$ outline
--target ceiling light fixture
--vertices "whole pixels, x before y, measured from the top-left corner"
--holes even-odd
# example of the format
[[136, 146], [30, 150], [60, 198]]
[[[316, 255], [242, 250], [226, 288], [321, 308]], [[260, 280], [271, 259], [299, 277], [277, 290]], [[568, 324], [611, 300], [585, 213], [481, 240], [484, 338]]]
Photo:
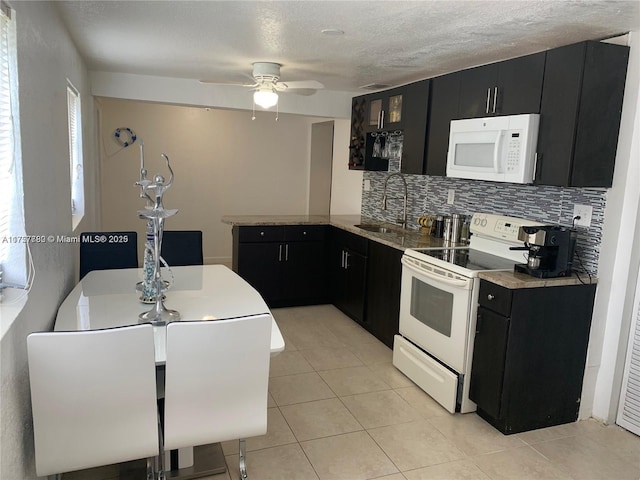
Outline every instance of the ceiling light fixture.
[[272, 86], [266, 85], [260, 85], [256, 90], [253, 95], [253, 100], [255, 104], [261, 107], [266, 110], [278, 104], [278, 94], [274, 90]]

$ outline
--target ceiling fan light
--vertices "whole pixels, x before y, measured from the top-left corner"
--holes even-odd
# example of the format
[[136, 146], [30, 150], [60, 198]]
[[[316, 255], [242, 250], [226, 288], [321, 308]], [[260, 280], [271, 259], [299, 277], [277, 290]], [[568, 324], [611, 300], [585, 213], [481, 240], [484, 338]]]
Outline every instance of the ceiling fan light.
[[254, 103], [264, 109], [270, 108], [274, 106], [278, 103], [278, 94], [269, 88], [260, 88], [254, 92], [253, 97]]

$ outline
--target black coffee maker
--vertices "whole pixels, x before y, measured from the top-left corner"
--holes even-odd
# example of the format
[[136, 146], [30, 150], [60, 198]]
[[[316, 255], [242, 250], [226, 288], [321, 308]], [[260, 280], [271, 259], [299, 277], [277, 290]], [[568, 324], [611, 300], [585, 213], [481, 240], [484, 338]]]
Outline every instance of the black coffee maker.
[[569, 228], [551, 225], [543, 226], [525, 226], [520, 229], [518, 238], [526, 244], [523, 250], [528, 250], [528, 259], [527, 264], [515, 264], [515, 271], [525, 273], [540, 278], [548, 278], [570, 276], [572, 272], [572, 267], [576, 241], [576, 232]]

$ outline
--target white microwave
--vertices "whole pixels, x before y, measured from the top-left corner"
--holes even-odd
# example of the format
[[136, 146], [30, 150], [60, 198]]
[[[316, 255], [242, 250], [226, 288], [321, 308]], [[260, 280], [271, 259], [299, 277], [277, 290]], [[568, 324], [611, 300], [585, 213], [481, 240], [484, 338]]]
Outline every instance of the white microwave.
[[456, 120], [451, 121], [446, 175], [452, 177], [514, 183], [532, 183], [535, 175], [536, 151], [540, 114], [516, 115]]

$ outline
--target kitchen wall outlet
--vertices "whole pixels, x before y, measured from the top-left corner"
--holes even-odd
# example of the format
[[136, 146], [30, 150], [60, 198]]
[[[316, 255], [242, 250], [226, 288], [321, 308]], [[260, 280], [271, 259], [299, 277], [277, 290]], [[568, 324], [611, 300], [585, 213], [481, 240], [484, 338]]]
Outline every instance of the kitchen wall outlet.
[[371, 182], [369, 179], [365, 179], [363, 183], [363, 189], [366, 193], [367, 192], [371, 190]]
[[455, 190], [453, 189], [449, 189], [448, 192], [447, 204], [451, 205], [454, 204], [455, 194]]
[[580, 218], [575, 221], [574, 225], [576, 226], [591, 227], [592, 210], [592, 206], [587, 205], [583, 205], [575, 204], [574, 207], [573, 218], [579, 216]]

